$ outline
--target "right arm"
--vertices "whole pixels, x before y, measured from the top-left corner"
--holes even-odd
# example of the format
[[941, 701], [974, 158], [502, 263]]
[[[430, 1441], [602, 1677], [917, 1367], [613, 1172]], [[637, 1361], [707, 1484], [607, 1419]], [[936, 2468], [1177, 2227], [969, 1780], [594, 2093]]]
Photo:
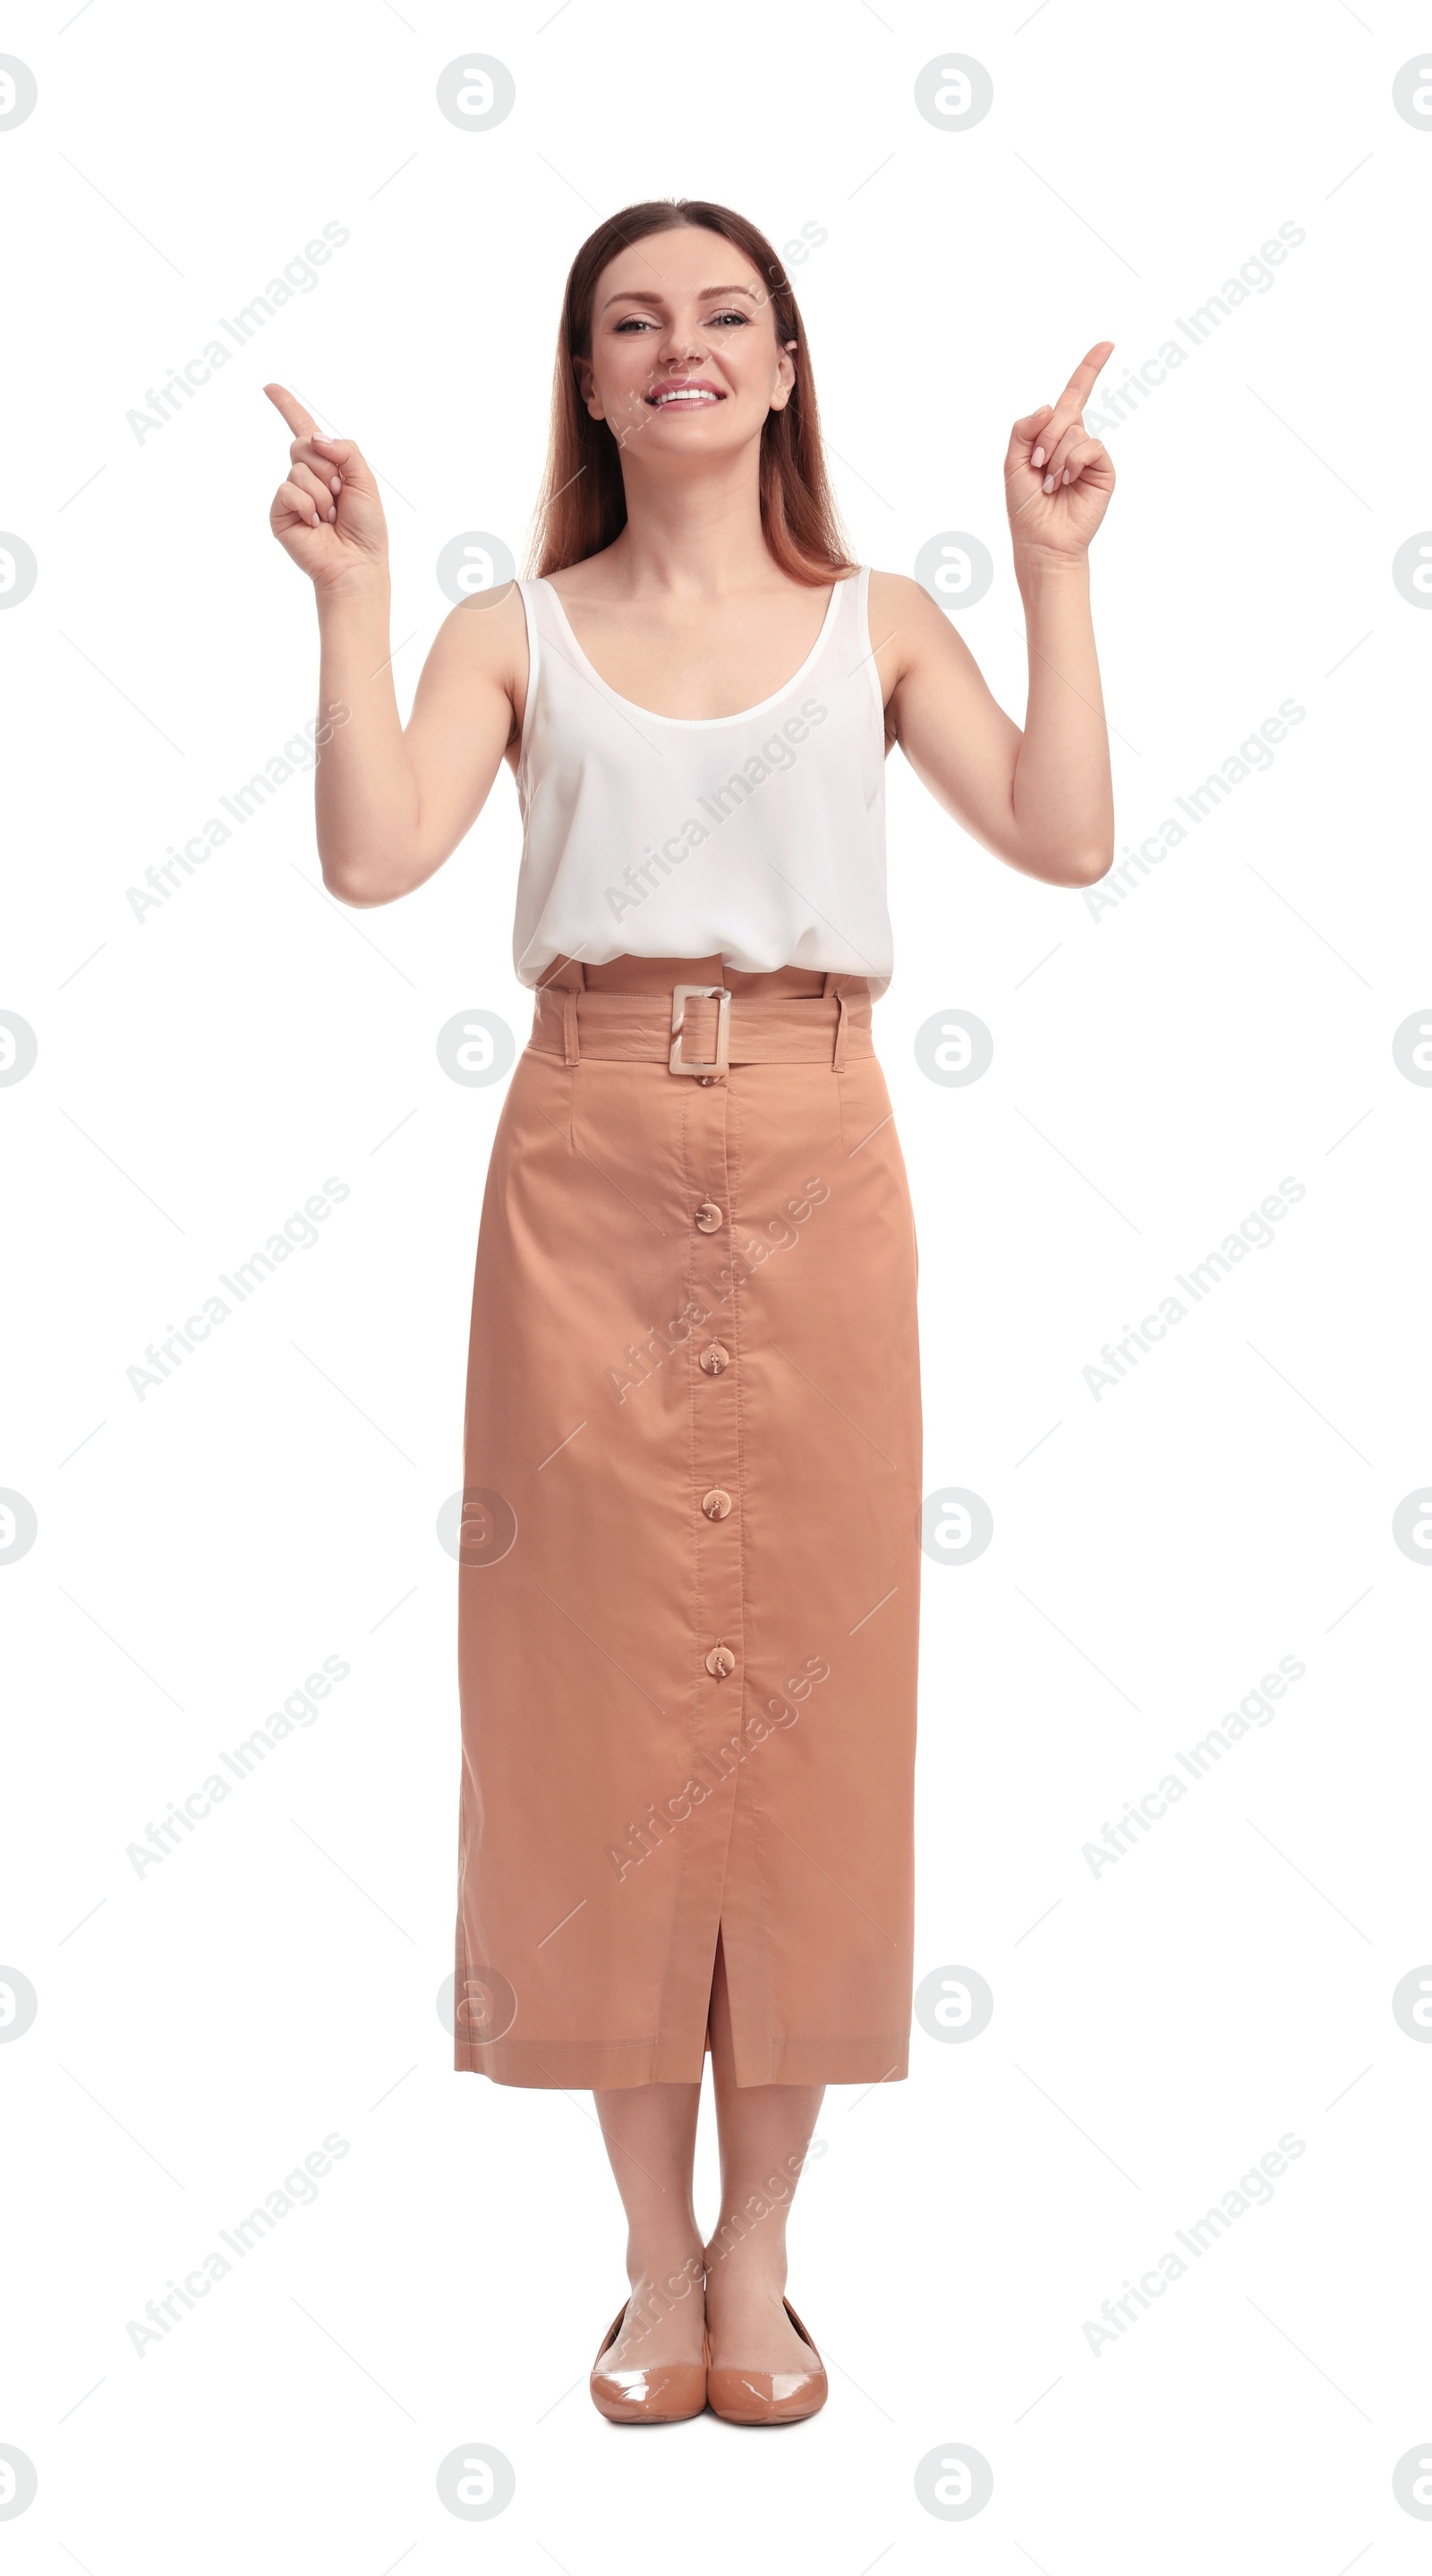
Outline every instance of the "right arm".
[[390, 902], [427, 880], [453, 851], [484, 806], [504, 754], [517, 738], [527, 679], [526, 627], [516, 584], [499, 597], [476, 593], [447, 617], [426, 660], [405, 733], [392, 680], [387, 535], [375, 477], [351, 441], [325, 439], [297, 401], [278, 385], [265, 388], [295, 434], [288, 476], [275, 497], [270, 523], [280, 543], [314, 583], [320, 630], [320, 696], [325, 738], [315, 781], [317, 841], [325, 886], [342, 900], [358, 907]]

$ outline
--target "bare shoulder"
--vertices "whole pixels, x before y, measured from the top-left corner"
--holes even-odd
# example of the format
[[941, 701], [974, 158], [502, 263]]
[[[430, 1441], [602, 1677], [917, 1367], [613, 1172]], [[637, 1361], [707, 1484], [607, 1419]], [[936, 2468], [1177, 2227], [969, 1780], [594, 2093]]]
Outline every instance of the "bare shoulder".
[[931, 605], [921, 585], [910, 577], [871, 566], [869, 597], [873, 614], [877, 603], [893, 615], [910, 614], [919, 601]]
[[467, 669], [477, 668], [496, 675], [525, 669], [527, 656], [525, 616], [519, 584], [512, 580], [499, 592], [474, 592], [455, 606], [440, 628], [433, 648], [460, 660]]
[[438, 631], [426, 660], [421, 691], [440, 694], [501, 692], [511, 703], [515, 724], [520, 728], [524, 709], [529, 657], [525, 614], [519, 585], [513, 580], [498, 593], [475, 592], [452, 609]]
[[952, 621], [920, 583], [911, 577], [871, 568], [869, 584], [868, 618], [872, 651], [880, 677], [886, 713], [887, 748], [900, 738], [901, 717], [911, 695], [931, 675], [959, 673], [970, 678], [978, 675], [974, 658]]
[[894, 657], [902, 669], [910, 667], [912, 661], [932, 651], [949, 653], [952, 646], [957, 657], [968, 650], [947, 616], [921, 583], [909, 576], [871, 568], [869, 591], [869, 614], [873, 640], [888, 635], [897, 649]]

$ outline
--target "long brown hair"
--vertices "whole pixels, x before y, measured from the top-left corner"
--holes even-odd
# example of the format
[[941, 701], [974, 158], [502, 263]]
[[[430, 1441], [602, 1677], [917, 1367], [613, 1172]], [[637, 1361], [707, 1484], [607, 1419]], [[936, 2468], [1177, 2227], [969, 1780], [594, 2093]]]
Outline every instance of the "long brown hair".
[[568, 568], [610, 545], [627, 522], [619, 446], [607, 422], [592, 420], [581, 397], [573, 360], [590, 356], [593, 300], [601, 271], [623, 249], [658, 232], [700, 227], [733, 243], [765, 281], [778, 347], [794, 340], [795, 382], [785, 407], [769, 411], [762, 430], [759, 467], [760, 520], [770, 554], [789, 579], [819, 587], [854, 570], [826, 473], [814, 382], [798, 306], [783, 265], [758, 227], [730, 209], [707, 201], [662, 198], [633, 205], [607, 219], [582, 243], [568, 275], [558, 336], [547, 460], [529, 554], [529, 572], [540, 577]]

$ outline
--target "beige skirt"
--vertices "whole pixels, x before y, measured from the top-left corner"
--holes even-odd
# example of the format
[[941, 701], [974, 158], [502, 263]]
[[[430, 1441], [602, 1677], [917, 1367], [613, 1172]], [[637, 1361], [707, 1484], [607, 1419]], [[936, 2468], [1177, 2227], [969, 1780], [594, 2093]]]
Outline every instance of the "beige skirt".
[[860, 979], [726, 975], [731, 1002], [672, 996], [720, 962], [624, 961], [586, 980], [575, 966], [541, 992], [493, 1142], [478, 1245], [468, 1378], [459, 1576], [462, 1755], [454, 2063], [515, 2086], [596, 2088], [701, 2078], [717, 1937], [725, 1960], [738, 2083], [873, 2083], [906, 2075], [910, 2009], [921, 1438], [914, 1231], [905, 1172]]

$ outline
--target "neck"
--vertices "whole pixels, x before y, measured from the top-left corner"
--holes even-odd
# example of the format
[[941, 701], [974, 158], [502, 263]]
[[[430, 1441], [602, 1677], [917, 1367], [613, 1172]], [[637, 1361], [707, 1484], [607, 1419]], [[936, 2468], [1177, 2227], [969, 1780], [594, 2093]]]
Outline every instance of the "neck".
[[655, 475], [645, 469], [636, 451], [623, 454], [623, 470], [628, 516], [626, 526], [609, 551], [609, 561], [619, 567], [631, 593], [706, 600], [770, 587], [775, 569], [761, 529], [757, 448], [694, 473]]

